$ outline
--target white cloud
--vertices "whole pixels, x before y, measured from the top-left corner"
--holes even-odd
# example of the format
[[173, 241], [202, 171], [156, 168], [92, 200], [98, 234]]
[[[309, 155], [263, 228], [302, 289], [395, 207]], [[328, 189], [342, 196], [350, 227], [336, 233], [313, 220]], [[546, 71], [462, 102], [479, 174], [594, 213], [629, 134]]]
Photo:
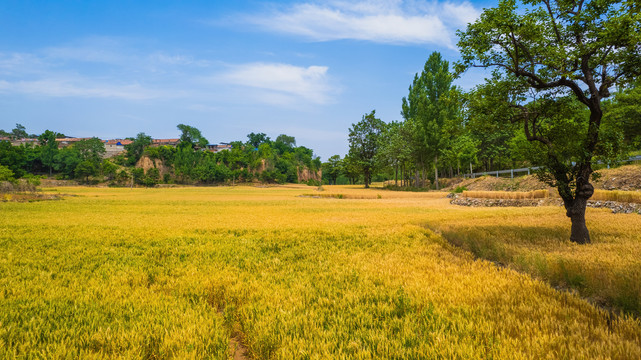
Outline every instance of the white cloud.
[[132, 84], [118, 85], [105, 83], [88, 79], [76, 78], [44, 78], [46, 79], [30, 80], [10, 81], [0, 80], [0, 93], [16, 93], [30, 95], [54, 97], [104, 98], [115, 98], [131, 100], [143, 100], [170, 96], [162, 91], [145, 88], [138, 84]]
[[73, 61], [89, 63], [100, 63], [116, 65], [121, 65], [129, 63], [136, 58], [128, 51], [127, 40], [113, 37], [97, 37], [93, 36], [80, 39], [64, 45], [48, 47], [42, 50], [43, 56], [51, 61], [57, 61], [62, 62]]
[[305, 37], [314, 41], [327, 41], [347, 39], [371, 41], [380, 43], [403, 44], [433, 44], [454, 49], [454, 31], [472, 21], [481, 13], [468, 2], [457, 3], [445, 2], [433, 2], [386, 0], [352, 2], [336, 1], [325, 3], [310, 3], [296, 4], [288, 8], [274, 11], [270, 13], [244, 18], [248, 22], [271, 31]]
[[0, 75], [5, 76], [13, 76], [18, 75], [20, 76], [35, 75], [43, 73], [50, 66], [42, 59], [32, 54], [26, 53], [0, 53]]
[[167, 53], [158, 51], [149, 53], [135, 49], [124, 40], [104, 37], [91, 37], [75, 41], [68, 45], [48, 47], [32, 53], [0, 53], [0, 94], [17, 94], [52, 97], [101, 98], [113, 98], [129, 100], [161, 99], [186, 97], [188, 93], [193, 95], [194, 89], [189, 85], [194, 73], [210, 66], [210, 62], [193, 58], [188, 55]]
[[220, 80], [225, 83], [259, 90], [253, 94], [261, 101], [273, 104], [285, 105], [299, 100], [320, 104], [327, 103], [331, 98], [331, 93], [336, 90], [330, 84], [327, 73], [329, 67], [321, 66], [298, 67], [293, 65], [274, 63], [252, 63], [241, 65], [232, 66], [228, 72], [220, 76]]
[[442, 15], [454, 24], [463, 25], [474, 22], [480, 15], [480, 11], [470, 4], [471, 3], [465, 2], [456, 4], [447, 2], [442, 5]]
[[[209, 101], [229, 103], [242, 103], [248, 99], [252, 101], [287, 107], [297, 107], [331, 102], [337, 89], [332, 83], [326, 66], [310, 66], [304, 67], [280, 63], [253, 63], [237, 65], [229, 65], [211, 60], [200, 59], [188, 54], [170, 53], [163, 51], [146, 52], [121, 45], [127, 42], [105, 38], [74, 41], [71, 45], [49, 47], [33, 53], [0, 53], [0, 94], [15, 94], [46, 97], [105, 98], [137, 101], [138, 100], [190, 98], [198, 103]], [[211, 112], [212, 108], [196, 107], [192, 111]]]

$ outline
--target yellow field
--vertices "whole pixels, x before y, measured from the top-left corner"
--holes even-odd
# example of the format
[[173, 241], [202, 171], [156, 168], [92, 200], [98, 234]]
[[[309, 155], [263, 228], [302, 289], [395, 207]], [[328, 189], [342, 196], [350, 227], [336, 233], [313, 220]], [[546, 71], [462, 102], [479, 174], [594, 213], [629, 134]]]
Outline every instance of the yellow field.
[[[568, 243], [569, 223], [560, 207], [476, 209], [452, 206], [442, 193], [407, 193], [326, 186], [323, 192], [303, 185], [266, 188], [240, 187], [148, 189], [62, 188], [49, 190], [73, 195], [62, 200], [27, 203], [0, 202], [0, 358], [198, 358], [231, 359], [230, 338], [241, 338], [253, 359], [385, 359], [475, 358], [523, 359], [594, 358], [641, 359], [641, 323], [627, 316], [612, 316], [573, 293], [557, 291], [545, 282], [484, 260], [476, 260], [471, 253], [450, 244], [443, 236], [466, 247], [474, 237], [510, 254], [510, 260], [531, 256], [541, 263], [557, 264], [556, 259], [572, 259], [567, 266], [588, 263], [591, 269], [609, 269], [599, 275], [608, 282], [627, 268], [632, 279], [639, 280], [641, 215], [613, 215], [604, 210], [588, 209], [588, 220], [595, 244], [582, 247]], [[343, 194], [343, 198], [313, 198], [300, 195]]]
[[616, 190], [612, 191], [602, 190], [595, 190], [595, 192], [591, 199], [593, 200], [610, 201], [626, 202], [635, 203], [641, 203], [641, 192], [637, 191], [622, 191]]

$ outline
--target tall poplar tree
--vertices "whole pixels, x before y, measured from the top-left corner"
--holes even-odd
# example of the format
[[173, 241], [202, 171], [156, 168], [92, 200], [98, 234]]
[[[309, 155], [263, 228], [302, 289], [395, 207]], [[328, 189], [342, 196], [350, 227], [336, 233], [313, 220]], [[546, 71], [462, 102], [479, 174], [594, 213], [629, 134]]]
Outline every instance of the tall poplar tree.
[[419, 158], [415, 159], [419, 165], [424, 166], [427, 160], [422, 157], [426, 156], [433, 162], [436, 188], [439, 189], [438, 174], [439, 158], [447, 147], [450, 137], [446, 130], [448, 122], [452, 121], [456, 114], [458, 103], [454, 100], [457, 89], [452, 84], [454, 77], [449, 70], [449, 62], [443, 59], [439, 52], [433, 52], [425, 63], [424, 68], [420, 75], [416, 74], [410, 87], [408, 97], [402, 98], [402, 115], [405, 120], [411, 120], [415, 122]]

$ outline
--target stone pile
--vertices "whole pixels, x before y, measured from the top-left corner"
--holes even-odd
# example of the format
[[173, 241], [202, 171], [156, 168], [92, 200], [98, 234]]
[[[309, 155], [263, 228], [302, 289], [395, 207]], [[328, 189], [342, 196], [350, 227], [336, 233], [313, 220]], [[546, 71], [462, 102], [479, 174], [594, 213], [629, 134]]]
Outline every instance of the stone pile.
[[[468, 198], [455, 194], [447, 197], [453, 197], [451, 203], [455, 205], [475, 207], [525, 207], [548, 206], [562, 206], [562, 201], [559, 199], [500, 199], [490, 199]], [[589, 200], [587, 206], [595, 208], [606, 208], [611, 209], [613, 213], [626, 213], [624, 214], [634, 213], [641, 214], [641, 204], [631, 203], [627, 203], [612, 201], [597, 201]]]
[[607, 208], [611, 209], [613, 213], [626, 213], [624, 214], [634, 213], [641, 214], [641, 204], [631, 203], [627, 203], [612, 201], [594, 201], [588, 200], [588, 207], [601, 208]]

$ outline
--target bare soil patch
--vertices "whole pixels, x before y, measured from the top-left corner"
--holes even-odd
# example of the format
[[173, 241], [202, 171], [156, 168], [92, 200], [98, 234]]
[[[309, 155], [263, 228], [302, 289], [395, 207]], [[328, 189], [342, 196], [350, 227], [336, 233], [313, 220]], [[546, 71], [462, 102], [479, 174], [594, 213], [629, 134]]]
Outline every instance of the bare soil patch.
[[595, 182], [595, 187], [599, 189], [610, 190], [619, 190], [630, 191], [641, 190], [641, 165], [629, 165], [617, 168], [600, 170], [601, 178]]

